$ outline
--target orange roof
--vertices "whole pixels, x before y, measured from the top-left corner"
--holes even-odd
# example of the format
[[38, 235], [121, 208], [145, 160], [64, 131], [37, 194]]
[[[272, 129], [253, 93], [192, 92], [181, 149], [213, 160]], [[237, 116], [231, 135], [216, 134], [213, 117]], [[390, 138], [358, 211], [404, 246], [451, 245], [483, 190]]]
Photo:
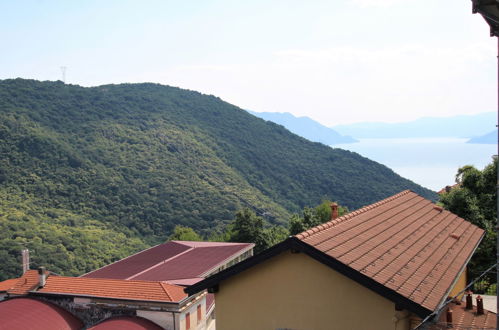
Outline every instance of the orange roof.
[[22, 295], [26, 294], [30, 291], [35, 290], [38, 286], [39, 279], [38, 278], [38, 270], [29, 270], [19, 278], [14, 280], [17, 281], [14, 286], [7, 290], [8, 294], [18, 295]]
[[437, 194], [441, 195], [442, 194], [447, 193], [456, 188], [460, 187], [460, 185], [461, 184], [457, 183], [451, 186], [447, 186], [438, 191]]
[[170, 302], [178, 302], [188, 296], [183, 292], [183, 287], [158, 281], [147, 281], [125, 280], [74, 277], [54, 276], [49, 276], [44, 287], [37, 290], [36, 293], [92, 297], [119, 299], [143, 301]]
[[10, 289], [16, 284], [19, 279], [15, 278], [16, 279], [10, 279], [0, 282], [0, 292], [5, 292]]
[[460, 275], [484, 234], [483, 230], [412, 192], [407, 190], [381, 201], [296, 235], [296, 238], [391, 290], [432, 311], [445, 299], [455, 279]]
[[465, 303], [458, 304], [451, 302], [444, 310], [436, 324], [430, 325], [429, 330], [445, 330], [449, 329], [446, 320], [446, 313], [449, 308], [452, 312], [452, 329], [480, 329], [484, 330], [489, 329], [496, 329], [497, 315], [494, 313], [484, 309], [484, 314], [477, 316], [475, 305], [472, 310], [465, 310]]

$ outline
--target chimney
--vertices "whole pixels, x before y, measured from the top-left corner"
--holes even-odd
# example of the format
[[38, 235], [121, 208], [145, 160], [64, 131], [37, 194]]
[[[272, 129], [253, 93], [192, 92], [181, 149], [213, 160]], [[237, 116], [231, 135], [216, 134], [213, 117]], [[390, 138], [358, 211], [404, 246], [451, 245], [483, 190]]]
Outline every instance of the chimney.
[[484, 313], [483, 300], [481, 296], [479, 294], [476, 299], [477, 303], [477, 307], [476, 314], [479, 315], [483, 315]]
[[338, 204], [334, 202], [330, 204], [331, 210], [331, 219], [329, 220], [333, 220], [337, 218], [338, 216]]
[[453, 326], [452, 327], [453, 319], [453, 314], [452, 309], [448, 308], [450, 309], [447, 309], [446, 316], [447, 328], [452, 328]]
[[27, 272], [28, 271], [30, 266], [28, 265], [30, 264], [29, 251], [28, 249], [24, 249], [21, 251], [22, 255], [22, 264], [23, 274]]
[[473, 308], [472, 299], [471, 291], [468, 291], [466, 297], [466, 304], [465, 309], [470, 310], [474, 309]]
[[38, 269], [39, 283], [39, 287], [44, 287], [46, 283], [46, 280], [47, 276], [45, 267], [39, 267]]

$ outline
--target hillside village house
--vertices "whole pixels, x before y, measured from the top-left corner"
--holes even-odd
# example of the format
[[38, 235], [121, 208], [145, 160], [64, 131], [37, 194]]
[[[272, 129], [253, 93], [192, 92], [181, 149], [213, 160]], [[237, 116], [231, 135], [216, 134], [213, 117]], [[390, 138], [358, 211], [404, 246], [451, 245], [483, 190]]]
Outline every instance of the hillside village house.
[[[148, 249], [81, 276], [88, 278], [101, 278], [130, 280], [163, 281], [173, 284], [184, 286], [192, 285], [253, 255], [254, 244], [248, 243], [202, 242], [180, 241], [170, 241]], [[215, 302], [213, 293], [206, 296], [206, 305], [203, 309], [203, 313], [206, 313], [206, 325], [207, 329], [214, 327], [215, 313]], [[183, 324], [189, 321], [181, 317], [180, 323]]]
[[60, 329], [152, 329], [191, 330], [214, 329], [214, 296], [204, 291], [190, 297], [184, 292], [184, 288], [224, 269], [252, 255], [254, 244], [248, 243], [229, 243], [172, 241], [156, 246], [79, 277], [67, 277], [51, 274], [42, 269], [38, 270], [28, 270], [21, 278], [0, 282], [0, 300], [8, 298], [0, 303], [0, 330], [53, 329], [54, 323]]
[[10, 298], [0, 303], [0, 329], [81, 329], [85, 328], [96, 329], [110, 329], [109, 325], [118, 321], [131, 327], [143, 324], [148, 325], [147, 329], [189, 329], [180, 321], [190, 315], [197, 316], [192, 325], [205, 323], [204, 310], [206, 294], [202, 293], [189, 298], [183, 291], [183, 287], [159, 281], [145, 281], [85, 278], [59, 276], [51, 274], [42, 267], [38, 270], [28, 270], [7, 292]]
[[215, 294], [217, 305], [217, 330], [248, 329], [361, 329], [400, 330], [413, 329], [425, 318], [435, 313], [433, 329], [455, 328], [460, 329], [495, 329], [496, 315], [485, 310], [482, 315], [475, 307], [446, 302], [453, 297], [466, 287], [466, 265], [483, 237], [483, 230], [410, 191], [405, 191], [386, 199], [308, 230], [187, 288], [186, 292], [192, 296], [207, 289]]

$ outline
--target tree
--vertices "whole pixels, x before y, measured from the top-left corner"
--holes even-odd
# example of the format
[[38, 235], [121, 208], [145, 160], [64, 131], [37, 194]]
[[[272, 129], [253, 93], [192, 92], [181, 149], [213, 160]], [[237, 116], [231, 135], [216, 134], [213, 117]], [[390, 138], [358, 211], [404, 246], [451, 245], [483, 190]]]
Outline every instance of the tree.
[[[295, 235], [299, 233], [326, 222], [331, 219], [331, 206], [332, 202], [328, 200], [324, 200], [323, 202], [314, 208], [305, 207], [303, 210], [302, 215], [294, 214], [291, 218], [289, 222], [289, 231], [291, 235]], [[340, 206], [338, 206], [338, 217], [348, 213], [348, 208]]]
[[287, 229], [278, 225], [271, 226], [261, 217], [256, 215], [253, 211], [248, 208], [244, 208], [236, 213], [235, 218], [226, 228], [224, 233], [212, 235], [211, 240], [221, 240], [233, 242], [254, 243], [255, 245], [254, 250], [256, 254], [282, 241], [288, 237], [289, 233]]
[[176, 225], [174, 229], [172, 234], [168, 237], [168, 240], [193, 241], [202, 241], [202, 238], [191, 228], [186, 226]]
[[440, 195], [440, 202], [444, 208], [465, 219], [485, 230], [486, 234], [480, 245], [469, 263], [470, 270], [474, 273], [481, 272], [496, 262], [496, 235], [495, 228], [497, 216], [497, 211], [496, 207], [497, 195], [496, 187], [497, 179], [497, 157], [494, 157], [493, 161], [481, 171], [472, 166], [467, 165], [458, 169], [456, 180], [457, 185], [447, 192]]
[[266, 240], [264, 226], [264, 219], [256, 215], [253, 211], [248, 208], [243, 209], [238, 211], [233, 222], [232, 231], [230, 235], [230, 242], [251, 242], [256, 244], [254, 249], [256, 253], [261, 251], [268, 247], [268, 240]]

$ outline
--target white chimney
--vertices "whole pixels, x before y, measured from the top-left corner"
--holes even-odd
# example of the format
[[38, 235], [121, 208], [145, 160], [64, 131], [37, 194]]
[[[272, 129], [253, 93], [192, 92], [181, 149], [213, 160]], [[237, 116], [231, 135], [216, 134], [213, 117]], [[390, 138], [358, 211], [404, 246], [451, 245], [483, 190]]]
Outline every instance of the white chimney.
[[38, 269], [39, 283], [39, 287], [44, 287], [46, 283], [47, 274], [46, 271], [45, 267], [39, 267]]
[[30, 266], [29, 267], [30, 262], [29, 251], [28, 249], [23, 249], [22, 252], [22, 264], [23, 274], [27, 272], [28, 271]]

